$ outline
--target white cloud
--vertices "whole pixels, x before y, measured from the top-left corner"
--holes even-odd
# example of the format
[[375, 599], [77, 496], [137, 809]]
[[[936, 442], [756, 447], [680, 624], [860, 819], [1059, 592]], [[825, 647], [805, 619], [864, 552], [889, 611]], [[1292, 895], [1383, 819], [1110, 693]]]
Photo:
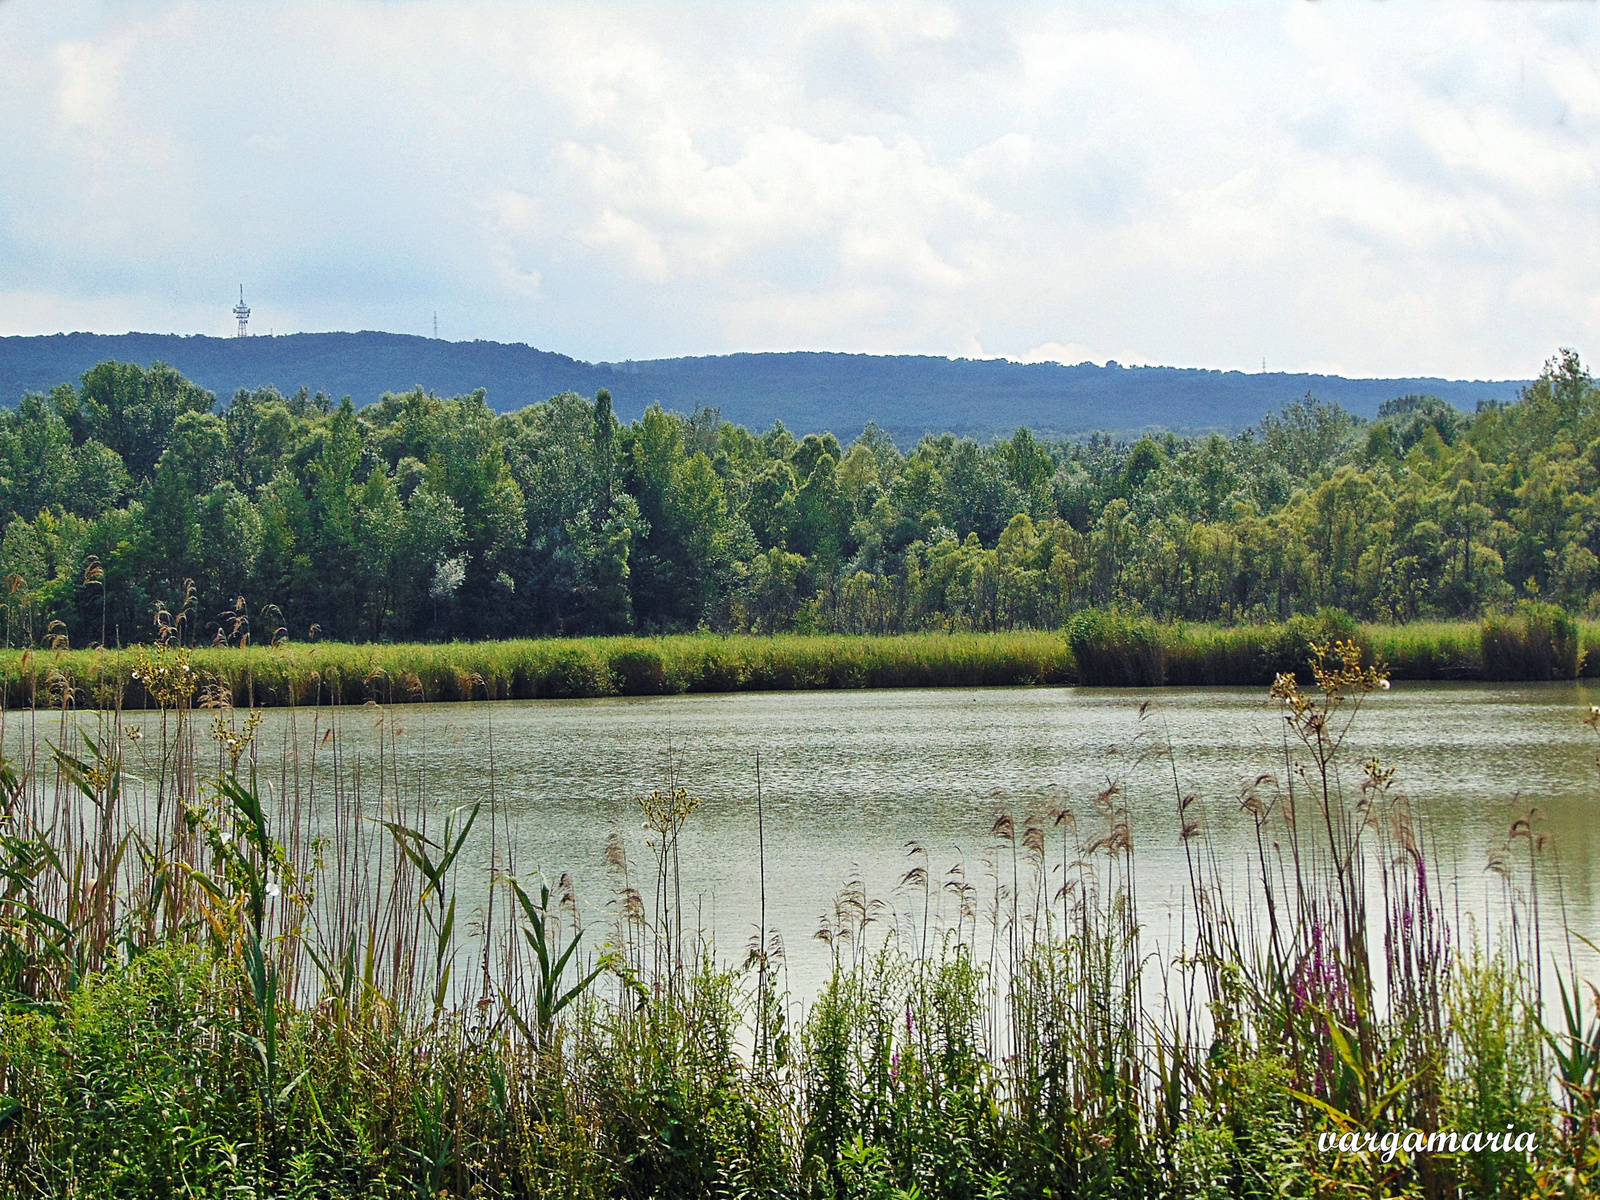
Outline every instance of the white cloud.
[[1011, 356], [1027, 360], [1156, 362], [1244, 368], [1332, 365], [1357, 374], [1528, 375], [1557, 344], [1600, 347], [1600, 292], [1587, 266], [1600, 252], [1600, 74], [1594, 69], [1600, 18], [1586, 6], [991, 4], [519, 4], [504, 0], [257, 0], [243, 4], [61, 2], [0, 5], [0, 333], [139, 327], [224, 332], [238, 281], [275, 328], [425, 328], [432, 310], [458, 335], [517, 339], [596, 359], [786, 347]]
[[91, 128], [113, 116], [116, 109], [117, 87], [127, 46], [113, 43], [101, 47], [89, 42], [67, 42], [57, 46], [55, 53], [57, 72], [56, 100], [59, 117], [65, 125]]

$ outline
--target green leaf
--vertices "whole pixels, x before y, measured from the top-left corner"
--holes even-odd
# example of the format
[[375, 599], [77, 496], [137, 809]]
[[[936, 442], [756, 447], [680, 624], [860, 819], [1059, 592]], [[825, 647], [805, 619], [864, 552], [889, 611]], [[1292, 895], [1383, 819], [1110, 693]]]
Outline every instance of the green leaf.
[[308, 1066], [278, 1092], [276, 1099], [277, 1104], [282, 1104], [287, 1101], [295, 1090], [308, 1076], [311, 1068]]
[[1291, 1088], [1286, 1089], [1291, 1096], [1322, 1111], [1343, 1125], [1359, 1127], [1360, 1123], [1357, 1119], [1335, 1108], [1326, 1101], [1306, 1093]]

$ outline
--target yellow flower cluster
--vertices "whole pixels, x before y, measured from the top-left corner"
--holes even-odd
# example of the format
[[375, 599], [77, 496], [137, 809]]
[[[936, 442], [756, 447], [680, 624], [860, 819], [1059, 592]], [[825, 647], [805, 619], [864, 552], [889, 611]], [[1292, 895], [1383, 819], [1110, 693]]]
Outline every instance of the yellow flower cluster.
[[141, 647], [137, 652], [137, 665], [131, 674], [132, 680], [142, 686], [162, 709], [187, 707], [198, 687], [199, 679], [192, 666], [188, 648], [158, 645], [150, 648]]
[[1328, 734], [1328, 722], [1334, 711], [1350, 700], [1359, 701], [1374, 691], [1388, 690], [1390, 686], [1387, 668], [1380, 664], [1363, 665], [1361, 648], [1352, 640], [1344, 640], [1332, 645], [1313, 643], [1310, 668], [1316, 687], [1322, 694], [1320, 701], [1302, 691], [1296, 676], [1291, 673], [1279, 673], [1271, 689], [1271, 696], [1284, 702], [1289, 711], [1287, 718], [1303, 738], [1314, 739], [1324, 737]]
[[235, 728], [230, 713], [219, 712], [213, 719], [212, 736], [228, 755], [231, 761], [233, 770], [237, 771], [239, 761], [253, 741], [262, 720], [262, 713], [258, 710], [252, 710], [246, 720], [243, 729]]

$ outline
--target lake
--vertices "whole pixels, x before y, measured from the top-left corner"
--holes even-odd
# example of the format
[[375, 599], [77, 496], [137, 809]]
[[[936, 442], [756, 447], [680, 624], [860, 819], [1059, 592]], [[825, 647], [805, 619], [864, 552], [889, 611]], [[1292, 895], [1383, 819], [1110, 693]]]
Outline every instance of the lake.
[[[392, 771], [406, 794], [426, 796], [435, 829], [445, 809], [494, 797], [511, 837], [501, 862], [525, 877], [574, 877], [591, 945], [603, 939], [617, 880], [602, 856], [608, 831], [622, 831], [638, 877], [650, 872], [636, 797], [675, 778], [703, 801], [683, 832], [681, 859], [687, 923], [713, 931], [722, 957], [738, 958], [758, 922], [760, 881], [756, 789], [759, 752], [765, 825], [768, 924], [785, 939], [791, 987], [803, 995], [823, 976], [831, 952], [812, 937], [842, 888], [855, 879], [883, 906], [881, 920], [922, 908], [922, 892], [901, 887], [911, 841], [923, 846], [936, 887], [958, 865], [982, 897], [994, 857], [993, 819], [1071, 805], [1086, 836], [1095, 836], [1094, 796], [1116, 780], [1130, 809], [1141, 920], [1157, 939], [1176, 940], [1176, 903], [1184, 873], [1171, 763], [1146, 752], [1170, 740], [1180, 790], [1194, 793], [1220, 862], [1243, 861], [1254, 837], [1239, 810], [1240, 788], [1264, 773], [1283, 775], [1284, 711], [1260, 689], [1018, 689], [779, 693], [403, 706], [391, 709], [268, 710], [260, 737], [264, 764], [298, 746], [304, 797], [316, 807], [331, 802], [335, 750], [347, 778], [359, 766], [372, 790], [381, 718], [394, 722]], [[1355, 724], [1345, 758], [1347, 786], [1359, 788], [1361, 761], [1374, 754], [1398, 768], [1397, 782], [1424, 820], [1427, 843], [1463, 912], [1483, 910], [1503, 886], [1485, 864], [1516, 816], [1537, 805], [1551, 839], [1548, 879], [1558, 870], [1575, 927], [1600, 941], [1600, 779], [1595, 768], [1600, 739], [1580, 722], [1596, 695], [1585, 685], [1400, 684], [1371, 698]], [[485, 821], [464, 858], [463, 895], [479, 895], [490, 844]], [[159, 717], [135, 712], [127, 723], [153, 727]]]

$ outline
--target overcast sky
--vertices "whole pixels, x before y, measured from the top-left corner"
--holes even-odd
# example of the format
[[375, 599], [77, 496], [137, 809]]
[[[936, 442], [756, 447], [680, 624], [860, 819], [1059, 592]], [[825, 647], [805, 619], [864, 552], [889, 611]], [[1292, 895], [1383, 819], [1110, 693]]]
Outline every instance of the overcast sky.
[[75, 330], [227, 333], [241, 282], [258, 332], [377, 328], [441, 336], [523, 341], [595, 361], [751, 350], [812, 349], [1164, 364], [1385, 375], [1526, 378], [1560, 345], [1600, 348], [1600, 17], [1590, 3], [930, 4], [566, 4], [288, 0], [0, 0], [0, 334]]

